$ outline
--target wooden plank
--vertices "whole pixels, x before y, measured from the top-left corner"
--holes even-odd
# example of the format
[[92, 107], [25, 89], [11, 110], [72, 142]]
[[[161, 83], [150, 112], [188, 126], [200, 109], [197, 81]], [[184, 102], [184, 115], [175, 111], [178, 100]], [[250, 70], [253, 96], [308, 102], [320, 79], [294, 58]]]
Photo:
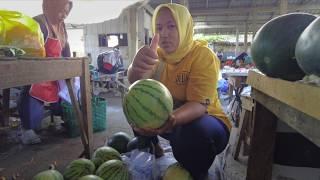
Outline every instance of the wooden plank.
[[250, 150], [250, 155], [248, 161], [247, 171], [247, 175], [246, 180], [271, 180], [272, 174], [273, 154], [274, 148], [274, 144], [276, 132], [276, 125], [277, 119], [275, 115], [273, 114], [261, 104], [259, 102], [255, 102], [255, 104], [254, 131], [252, 136], [252, 140]]
[[277, 116], [279, 120], [283, 121], [315, 144], [320, 147], [320, 130], [319, 132], [320, 125], [320, 121], [316, 119], [285, 104], [273, 98], [266, 95], [261, 92], [254, 89], [252, 91], [252, 96], [255, 100], [260, 102], [261, 103], [268, 109]]
[[80, 78], [81, 84], [81, 93], [82, 115], [83, 118], [85, 131], [88, 139], [87, 149], [88, 151], [86, 155], [88, 159], [90, 159], [93, 152], [93, 135], [92, 118], [92, 114], [91, 93], [90, 76], [88, 60], [87, 58], [82, 61], [83, 62], [82, 66], [83, 70], [82, 75]]
[[308, 84], [304, 84], [299, 82], [292, 82], [279, 79], [273, 78], [268, 77], [260, 73], [253, 71], [249, 71], [249, 75], [247, 81], [252, 87], [292, 107], [298, 110], [303, 112], [308, 115], [315, 118], [315, 119], [320, 120], [320, 112], [319, 108], [320, 104], [320, 87], [313, 86]]
[[23, 86], [26, 85], [44, 81], [65, 79], [74, 77], [82, 75], [82, 64], [81, 59], [74, 59], [68, 60], [56, 59], [52, 60], [48, 59], [44, 60], [22, 59], [6, 61], [0, 61], [0, 89], [3, 89], [11, 87]]
[[241, 104], [243, 109], [250, 111], [252, 111], [253, 105], [254, 107], [253, 99], [251, 97], [245, 96], [241, 96]]

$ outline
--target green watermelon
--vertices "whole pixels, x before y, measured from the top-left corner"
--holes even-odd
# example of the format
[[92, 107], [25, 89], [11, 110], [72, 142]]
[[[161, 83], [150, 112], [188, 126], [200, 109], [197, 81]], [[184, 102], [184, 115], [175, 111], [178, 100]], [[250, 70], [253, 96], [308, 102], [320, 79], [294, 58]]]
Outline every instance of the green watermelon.
[[121, 160], [121, 157], [118, 151], [111, 147], [107, 146], [103, 146], [95, 150], [94, 154], [93, 152], [92, 160], [95, 165], [96, 169], [97, 168], [103, 163], [109, 160], [115, 159], [120, 160]]
[[108, 139], [107, 145], [114, 148], [115, 149], [120, 153], [124, 153], [127, 152], [127, 146], [128, 142], [133, 138], [131, 137], [126, 133], [124, 132], [118, 132], [114, 134], [113, 134], [109, 140]]
[[95, 166], [93, 162], [87, 159], [83, 158], [79, 159], [77, 159], [72, 161], [66, 168], [64, 174], [64, 178], [67, 180], [76, 180], [81, 177], [87, 175], [94, 173], [95, 169]]
[[50, 170], [43, 171], [35, 175], [32, 179], [33, 180], [62, 180], [64, 179], [62, 174], [56, 170], [52, 170], [54, 169]]
[[309, 75], [312, 74], [319, 76], [320, 76], [320, 52], [319, 48], [320, 38], [320, 17], [319, 17], [313, 21], [303, 32], [300, 36], [297, 42], [295, 51], [295, 55], [297, 59], [299, 65], [304, 72]]
[[153, 129], [161, 127], [165, 123], [169, 116], [172, 112], [173, 108], [173, 100], [171, 95], [169, 91], [163, 84], [158, 81], [150, 79], [142, 79], [144, 80], [139, 80], [132, 84], [129, 88], [128, 93], [124, 96], [123, 103], [123, 110], [126, 117], [128, 123], [139, 128], [153, 128]]
[[150, 148], [151, 146], [151, 142], [148, 138], [141, 136], [137, 136], [139, 137], [134, 137], [127, 145], [127, 151], [131, 151], [135, 149], [141, 149], [139, 150], [146, 148]]
[[97, 169], [96, 174], [104, 179], [111, 180], [129, 180], [130, 178], [129, 170], [128, 169], [124, 163], [125, 162], [123, 162], [119, 160], [110, 160], [106, 162], [105, 162]]
[[88, 175], [84, 176], [78, 179], [81, 180], [104, 180], [100, 177], [95, 175]]
[[163, 177], [163, 180], [193, 180], [193, 179], [190, 173], [177, 162], [171, 165], [167, 168]]
[[271, 77], [279, 78], [291, 81], [299, 80], [303, 78], [305, 74], [298, 65], [295, 56], [295, 47], [298, 39], [301, 34], [308, 25], [316, 18], [314, 15], [303, 13], [291, 13], [285, 15], [279, 16], [273, 19], [266, 23], [260, 28], [256, 34], [252, 43], [251, 50], [251, 54], [254, 62], [258, 69], [262, 72]]

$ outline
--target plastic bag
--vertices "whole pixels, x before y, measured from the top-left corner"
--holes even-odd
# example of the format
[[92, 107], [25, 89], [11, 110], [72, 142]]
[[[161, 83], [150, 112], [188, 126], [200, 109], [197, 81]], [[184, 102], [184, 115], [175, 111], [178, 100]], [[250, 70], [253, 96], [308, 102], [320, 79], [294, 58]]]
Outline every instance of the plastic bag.
[[26, 56], [30, 56], [45, 57], [45, 52], [43, 35], [39, 25], [34, 19], [19, 12], [14, 11], [0, 10], [0, 44], [3, 46], [10, 46], [17, 47], [22, 49], [26, 52]]
[[131, 174], [131, 180], [157, 180], [159, 177], [159, 172], [157, 168], [157, 166], [155, 162], [155, 157], [153, 154], [146, 152], [142, 150], [135, 149], [128, 153], [127, 152], [127, 156], [123, 156], [122, 158], [125, 163], [126, 163]]

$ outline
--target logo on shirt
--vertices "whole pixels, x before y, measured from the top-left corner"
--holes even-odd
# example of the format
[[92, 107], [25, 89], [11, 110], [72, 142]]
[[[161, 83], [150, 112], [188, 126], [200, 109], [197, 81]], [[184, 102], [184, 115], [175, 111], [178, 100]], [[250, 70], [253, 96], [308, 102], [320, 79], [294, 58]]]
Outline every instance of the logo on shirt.
[[187, 80], [188, 82], [189, 72], [185, 71], [183, 71], [178, 74], [177, 75], [176, 80], [176, 84], [181, 85], [186, 84]]

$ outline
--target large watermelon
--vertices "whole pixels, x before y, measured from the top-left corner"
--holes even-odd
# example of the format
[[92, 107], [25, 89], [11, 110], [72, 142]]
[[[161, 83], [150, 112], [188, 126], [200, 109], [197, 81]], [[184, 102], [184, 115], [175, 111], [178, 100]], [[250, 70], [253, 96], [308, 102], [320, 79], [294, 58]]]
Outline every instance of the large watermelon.
[[95, 165], [96, 169], [97, 168], [103, 163], [109, 160], [115, 159], [120, 160], [121, 160], [121, 157], [118, 151], [111, 147], [107, 146], [103, 146], [95, 150], [94, 154], [93, 152], [92, 160]]
[[85, 176], [84, 176], [78, 179], [79, 180], [104, 180], [100, 177], [95, 175], [87, 175]]
[[128, 93], [124, 96], [123, 103], [123, 110], [129, 124], [131, 124], [139, 128], [159, 128], [165, 123], [169, 116], [172, 112], [173, 108], [173, 100], [171, 95], [169, 91], [163, 84], [158, 81], [150, 79], [146, 79], [142, 80], [138, 80], [129, 87]]
[[163, 177], [163, 180], [193, 180], [193, 179], [190, 173], [177, 162], [171, 165], [167, 168]]
[[95, 170], [95, 166], [93, 162], [87, 159], [83, 158], [79, 159], [77, 159], [72, 161], [66, 168], [64, 174], [64, 178], [67, 180], [76, 180], [81, 177], [87, 175], [93, 174]]
[[303, 13], [292, 13], [277, 17], [264, 24], [258, 31], [254, 38], [251, 49], [251, 53], [253, 60], [260, 71], [271, 77], [279, 78], [292, 81], [298, 80], [302, 79], [305, 74], [299, 67], [295, 58], [295, 49], [296, 43], [300, 35], [307, 26], [316, 18], [314, 15]]
[[299, 65], [303, 71], [307, 74], [313, 74], [319, 76], [320, 76], [320, 52], [319, 48], [320, 38], [320, 17], [319, 17], [311, 23], [303, 32], [300, 36], [297, 42], [295, 52], [296, 57]]
[[129, 180], [130, 178], [129, 170], [128, 169], [124, 163], [125, 162], [123, 162], [119, 160], [110, 160], [106, 162], [104, 162], [97, 170], [95, 174], [104, 179], [111, 180]]
[[62, 174], [56, 170], [52, 170], [54, 169], [50, 170], [43, 171], [35, 175], [32, 179], [33, 180], [62, 180], [64, 179]]
[[127, 152], [127, 146], [128, 142], [133, 138], [131, 137], [126, 133], [124, 132], [118, 132], [114, 134], [111, 137], [108, 141], [106, 145], [107, 145], [114, 148], [115, 149], [120, 153], [124, 153]]

